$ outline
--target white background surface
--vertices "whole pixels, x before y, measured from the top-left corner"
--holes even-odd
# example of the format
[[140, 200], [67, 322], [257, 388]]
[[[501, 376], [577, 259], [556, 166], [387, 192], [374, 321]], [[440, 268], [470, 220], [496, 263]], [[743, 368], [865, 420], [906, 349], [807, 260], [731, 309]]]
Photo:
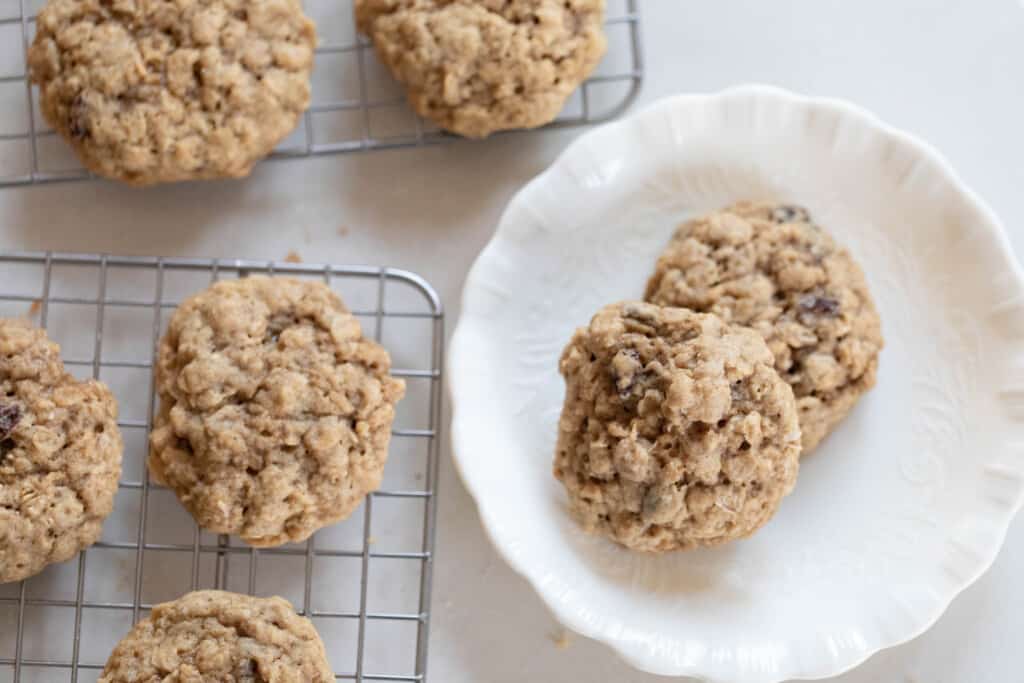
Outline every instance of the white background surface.
[[[459, 295], [466, 270], [489, 236], [504, 205], [517, 188], [548, 165], [578, 131], [507, 136], [490, 142], [262, 165], [248, 181], [136, 191], [101, 182], [0, 191], [0, 248], [51, 249], [139, 254], [282, 258], [292, 249], [309, 261], [383, 264], [413, 269], [433, 282], [447, 305], [449, 330], [457, 320]], [[845, 97], [933, 143], [1003, 219], [1019, 257], [1024, 251], [1024, 8], [1018, 0], [863, 0], [641, 0], [648, 72], [640, 103], [683, 91], [712, 91], [743, 82], [767, 82], [805, 93]], [[429, 680], [442, 682], [655, 681], [629, 669], [601, 646], [574, 637], [566, 650], [554, 646], [559, 630], [527, 585], [502, 564], [483, 536], [473, 505], [457, 480], [444, 450]], [[1024, 632], [1024, 521], [1018, 519], [993, 570], [960, 597], [932, 630], [911, 643], [879, 655], [838, 681], [845, 683], [1006, 683], [1020, 680], [1020, 634]]]

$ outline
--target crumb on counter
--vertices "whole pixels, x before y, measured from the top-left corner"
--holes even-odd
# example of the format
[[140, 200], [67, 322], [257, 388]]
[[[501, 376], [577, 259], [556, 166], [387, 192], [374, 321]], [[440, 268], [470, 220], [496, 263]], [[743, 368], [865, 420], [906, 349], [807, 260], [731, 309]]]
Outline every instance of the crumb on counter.
[[562, 628], [552, 632], [549, 636], [557, 650], [566, 650], [571, 646], [572, 642], [571, 636], [566, 629]]
[[348, 235], [351, 231], [349, 227], [345, 225], [340, 225], [337, 231], [338, 236], [344, 237]]
[[29, 308], [27, 313], [27, 317], [33, 317], [37, 316], [40, 312], [42, 307], [42, 301], [38, 299], [32, 302]]
[[303, 261], [302, 257], [294, 250], [290, 250], [285, 258], [285, 262], [290, 263], [302, 263]]

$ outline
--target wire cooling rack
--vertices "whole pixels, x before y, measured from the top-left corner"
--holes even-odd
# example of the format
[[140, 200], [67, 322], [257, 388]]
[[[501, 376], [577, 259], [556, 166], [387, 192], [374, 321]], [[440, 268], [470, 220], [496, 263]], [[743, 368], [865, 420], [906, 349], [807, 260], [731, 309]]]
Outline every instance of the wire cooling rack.
[[[415, 115], [406, 103], [401, 89], [375, 57], [371, 44], [355, 32], [351, 0], [304, 0], [305, 10], [317, 24], [320, 43], [316, 51], [312, 103], [295, 132], [279, 146], [272, 158], [298, 158], [329, 154], [437, 144], [454, 138]], [[40, 118], [37, 88], [28, 83], [25, 54], [35, 34], [35, 15], [45, 0], [0, 0], [0, 187], [90, 178], [61, 138]], [[637, 95], [643, 76], [643, 65], [638, 0], [607, 0], [608, 52], [593, 76], [580, 87], [551, 128], [608, 121], [626, 109]]]
[[[0, 585], [0, 682], [95, 681], [116, 642], [154, 605], [199, 588], [217, 588], [258, 595], [282, 595], [313, 621], [325, 643], [337, 679], [361, 681], [425, 681], [436, 512], [444, 315], [437, 295], [425, 281], [412, 273], [388, 268], [327, 266], [257, 261], [144, 258], [58, 253], [0, 254], [0, 317], [28, 317], [48, 329], [50, 337], [61, 344], [67, 370], [78, 376], [100, 378], [112, 388], [121, 406], [120, 424], [126, 445], [122, 477], [113, 513], [105, 524], [102, 540], [74, 559], [18, 584]], [[145, 468], [146, 445], [156, 403], [152, 384], [153, 353], [173, 309], [184, 298], [219, 279], [257, 272], [322, 279], [340, 294], [371, 335], [389, 349], [396, 367], [392, 374], [406, 379], [408, 396], [398, 405], [391, 448], [382, 486], [347, 520], [319, 532], [304, 544], [257, 550], [227, 536], [200, 531], [169, 490], [149, 481]]]

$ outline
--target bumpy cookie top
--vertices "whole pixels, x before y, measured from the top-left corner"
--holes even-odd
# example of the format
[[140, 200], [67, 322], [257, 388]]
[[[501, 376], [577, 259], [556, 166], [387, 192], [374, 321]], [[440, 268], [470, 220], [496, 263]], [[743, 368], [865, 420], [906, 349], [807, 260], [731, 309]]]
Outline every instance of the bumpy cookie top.
[[221, 282], [183, 303], [173, 316], [159, 349], [156, 379], [162, 404], [151, 439], [150, 471], [173, 490], [202, 527], [215, 532], [237, 534], [252, 545], [267, 546], [304, 540], [320, 527], [347, 517], [368, 492], [378, 488], [387, 454], [395, 403], [404, 396], [405, 384], [389, 376], [390, 358], [381, 346], [363, 338], [359, 324], [333, 292], [321, 282], [283, 278], [253, 277]]
[[607, 46], [603, 30], [604, 0], [355, 0], [358, 29], [373, 39], [379, 57], [408, 88], [410, 100], [418, 112], [446, 129], [468, 137], [484, 137], [498, 130], [539, 126], [554, 119], [568, 97], [598, 64]]
[[310, 621], [295, 614], [293, 607], [280, 597], [260, 598], [219, 591], [208, 590], [190, 593], [174, 601], [154, 606], [150, 617], [139, 622], [114, 649], [99, 679], [100, 683], [124, 683], [142, 681], [225, 681], [281, 683], [328, 683], [334, 680], [321, 639]]
[[664, 551], [716, 544], [749, 535], [767, 521], [797, 480], [800, 434], [792, 391], [772, 367], [772, 357], [763, 340], [753, 330], [727, 325], [714, 316], [649, 304], [627, 302], [604, 307], [586, 328], [578, 330], [563, 353], [560, 368], [567, 385], [553, 472], [567, 487], [572, 511], [588, 531], [601, 533], [630, 548], [646, 551]]
[[99, 538], [103, 521], [112, 510], [120, 474], [123, 445], [117, 422], [117, 405], [109, 389], [98, 381], [80, 381], [65, 371], [58, 346], [47, 338], [45, 333], [24, 321], [0, 319], [0, 583], [13, 582], [35, 574], [49, 564], [66, 561]]
[[244, 176], [293, 129], [310, 100], [309, 78], [316, 39], [314, 25], [304, 16], [297, 0], [50, 0], [37, 18], [37, 34], [28, 55], [32, 80], [40, 86], [41, 110], [47, 121], [72, 144], [85, 166], [96, 173], [139, 185], [180, 180]]
[[646, 288], [647, 301], [717, 314], [726, 321], [753, 327], [763, 335], [775, 357], [776, 369], [793, 388], [799, 410], [805, 451], [812, 449], [847, 414], [861, 394], [874, 386], [879, 353], [883, 345], [880, 321], [862, 271], [846, 250], [836, 245], [832, 238], [812, 222], [806, 210], [799, 207], [769, 204], [741, 203], [684, 224], [664, 251]]

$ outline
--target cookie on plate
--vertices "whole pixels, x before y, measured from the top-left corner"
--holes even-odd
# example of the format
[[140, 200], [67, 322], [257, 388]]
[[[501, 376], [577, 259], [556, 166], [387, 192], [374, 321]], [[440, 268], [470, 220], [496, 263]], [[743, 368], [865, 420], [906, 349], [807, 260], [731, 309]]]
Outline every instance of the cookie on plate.
[[149, 467], [154, 478], [171, 488], [203, 529], [236, 535], [255, 547], [303, 541], [321, 527], [348, 517], [368, 493], [379, 487], [388, 450], [395, 405], [404, 395], [405, 383], [390, 376], [390, 356], [381, 346], [362, 337], [360, 324], [323, 282], [255, 276], [220, 283], [184, 302], [174, 314], [159, 347], [155, 380], [162, 404], [151, 435]]
[[447, 130], [470, 138], [481, 138], [500, 130], [537, 127], [554, 120], [570, 95], [596, 67], [607, 47], [603, 30], [604, 0], [355, 0], [357, 28], [372, 39], [380, 59], [407, 88], [410, 101], [418, 113]]
[[327, 683], [335, 680], [328, 664], [324, 646], [312, 622], [296, 614], [291, 604], [279, 597], [261, 598], [214, 590], [191, 592], [175, 601], [154, 606], [149, 617], [137, 623], [113, 650], [99, 679], [99, 683], [125, 683], [141, 681], [265, 681], [274, 683], [299, 682]]
[[596, 314], [588, 327], [578, 329], [561, 356], [560, 369], [567, 387], [560, 423], [553, 474], [567, 487], [571, 512], [588, 532], [603, 534], [630, 549], [657, 552], [713, 545], [748, 536], [766, 523], [795, 484], [799, 466], [800, 434], [793, 392], [773, 368], [772, 356], [762, 338], [750, 329], [728, 325], [716, 316], [636, 302], [609, 305]]
[[143, 2], [91, 0], [49, 0], [36, 21], [37, 32], [27, 58], [32, 80], [39, 86], [41, 111], [46, 121], [72, 145], [85, 167], [98, 174], [136, 185], [243, 176], [294, 129], [310, 101], [310, 77], [316, 40], [314, 24], [303, 14], [299, 0], [158, 0]]
[[793, 388], [799, 411], [805, 452], [812, 450], [850, 411], [862, 395], [875, 385], [879, 354], [883, 346], [880, 320], [861, 269], [850, 254], [814, 223], [805, 209], [787, 205], [743, 202], [683, 224], [661, 256], [647, 286], [645, 299], [658, 304], [717, 314], [727, 322], [751, 326], [763, 335], [775, 357], [776, 370]]
[[121, 470], [123, 443], [117, 423], [117, 403], [106, 385], [94, 380], [80, 381], [65, 370], [58, 345], [48, 339], [45, 332], [21, 320], [0, 319], [0, 583], [17, 581], [38, 573], [51, 564], [66, 561], [100, 538], [102, 523], [112, 510]]

